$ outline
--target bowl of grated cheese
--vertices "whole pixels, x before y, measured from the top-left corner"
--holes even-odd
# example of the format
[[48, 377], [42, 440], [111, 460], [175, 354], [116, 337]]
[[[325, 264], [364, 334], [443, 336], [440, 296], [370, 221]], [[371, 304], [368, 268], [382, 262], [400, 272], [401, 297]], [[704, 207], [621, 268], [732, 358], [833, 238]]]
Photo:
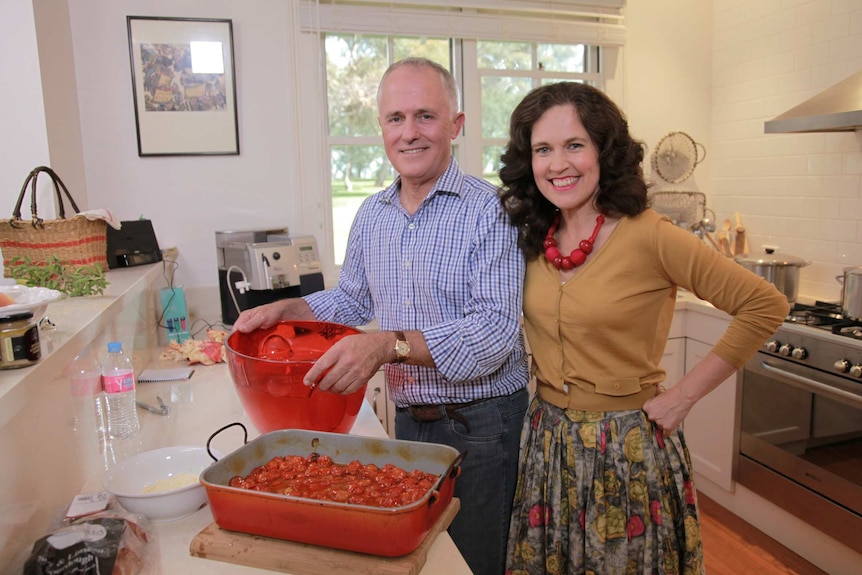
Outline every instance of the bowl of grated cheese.
[[206, 492], [199, 480], [200, 473], [214, 462], [205, 447], [191, 446], [172, 446], [135, 454], [112, 467], [102, 476], [102, 483], [105, 489], [116, 497], [121, 506], [129, 511], [141, 514], [154, 521], [171, 521], [181, 519], [194, 513], [206, 503]]

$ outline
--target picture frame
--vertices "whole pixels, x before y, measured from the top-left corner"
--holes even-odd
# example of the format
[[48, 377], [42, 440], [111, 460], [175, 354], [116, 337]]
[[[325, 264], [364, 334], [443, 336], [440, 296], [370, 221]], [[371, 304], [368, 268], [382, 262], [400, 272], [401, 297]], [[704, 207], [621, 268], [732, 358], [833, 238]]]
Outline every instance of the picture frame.
[[138, 156], [239, 155], [239, 140], [232, 21], [228, 19], [205, 19], [135, 16], [127, 16], [127, 23]]

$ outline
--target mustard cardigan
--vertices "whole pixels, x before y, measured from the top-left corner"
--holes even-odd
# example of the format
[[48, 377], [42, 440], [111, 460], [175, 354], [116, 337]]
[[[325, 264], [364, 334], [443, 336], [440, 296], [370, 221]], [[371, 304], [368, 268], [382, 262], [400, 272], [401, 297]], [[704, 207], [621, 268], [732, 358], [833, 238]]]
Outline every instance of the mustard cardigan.
[[524, 297], [525, 332], [533, 355], [533, 369], [538, 381], [538, 395], [558, 407], [595, 411], [639, 409], [666, 375], [660, 364], [672, 320], [678, 286], [686, 289], [732, 316], [731, 324], [712, 350], [720, 357], [739, 369], [777, 328], [790, 310], [786, 297], [770, 283], [704, 244], [693, 234], [678, 227], [650, 208], [636, 217], [622, 218], [606, 242], [586, 260], [578, 274], [562, 285], [559, 273], [543, 256], [527, 263]]

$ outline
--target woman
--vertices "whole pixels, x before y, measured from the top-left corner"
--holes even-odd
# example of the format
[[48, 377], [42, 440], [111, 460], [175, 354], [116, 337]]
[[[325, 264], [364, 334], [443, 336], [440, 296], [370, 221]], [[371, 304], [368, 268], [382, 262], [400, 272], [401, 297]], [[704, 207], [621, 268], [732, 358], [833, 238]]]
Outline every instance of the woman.
[[[508, 545], [507, 573], [668, 574], [704, 572], [690, 457], [679, 426], [694, 404], [746, 362], [788, 314], [788, 301], [774, 286], [725, 257], [648, 207], [647, 187], [642, 174], [643, 145], [630, 136], [624, 115], [602, 91], [580, 83], [558, 83], [535, 89], [514, 109], [501, 172], [503, 205], [520, 232], [519, 243], [528, 260], [524, 299], [525, 332], [532, 351], [537, 387], [522, 433], [520, 469]], [[686, 288], [734, 317], [728, 329], [706, 358], [666, 392], [657, 393], [666, 373], [659, 365], [670, 327], [678, 287]]]

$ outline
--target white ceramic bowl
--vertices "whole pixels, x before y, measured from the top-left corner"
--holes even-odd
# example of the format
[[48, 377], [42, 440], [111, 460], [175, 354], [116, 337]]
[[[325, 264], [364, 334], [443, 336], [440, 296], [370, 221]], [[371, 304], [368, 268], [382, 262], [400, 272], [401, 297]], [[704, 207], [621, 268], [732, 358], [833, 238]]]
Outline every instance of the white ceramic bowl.
[[[108, 470], [102, 478], [103, 487], [116, 497], [124, 509], [141, 514], [154, 521], [170, 521], [187, 517], [203, 506], [207, 500], [205, 489], [200, 483], [198, 475], [213, 462], [205, 447], [189, 446], [172, 446], [140, 453], [127, 458]], [[166, 490], [146, 491], [165, 487], [172, 482], [180, 482], [182, 474], [194, 476], [194, 482]]]
[[49, 303], [57, 300], [63, 297], [63, 293], [59, 291], [42, 287], [30, 287], [18, 284], [4, 285], [0, 285], [0, 293], [3, 293], [14, 299], [16, 303], [6, 306], [0, 307], [0, 313], [6, 314], [19, 313], [26, 311], [32, 312], [34, 317], [34, 321], [38, 323], [46, 313]]

